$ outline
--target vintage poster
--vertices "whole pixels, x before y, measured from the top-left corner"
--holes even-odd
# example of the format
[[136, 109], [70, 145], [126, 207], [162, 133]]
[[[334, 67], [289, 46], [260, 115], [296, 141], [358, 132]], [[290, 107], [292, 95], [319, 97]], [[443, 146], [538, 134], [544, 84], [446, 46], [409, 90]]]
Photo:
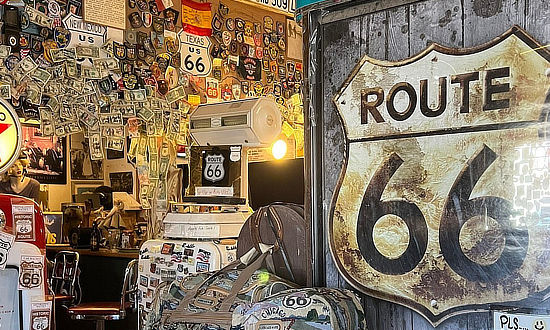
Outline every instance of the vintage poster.
[[345, 164], [331, 204], [330, 237], [331, 250], [338, 268], [351, 285], [368, 294], [413, 308], [436, 325], [452, 315], [466, 311], [488, 309], [490, 305], [514, 302], [514, 306], [528, 306], [542, 300], [550, 286], [550, 245], [550, 224], [547, 202], [550, 198], [548, 157], [550, 150], [547, 96], [550, 89], [550, 79], [546, 73], [550, 65], [550, 55], [519, 27], [515, 27], [489, 44], [472, 49], [448, 49], [434, 44], [415, 57], [397, 63], [381, 61], [366, 57], [358, 64], [334, 100], [343, 123], [347, 143]]
[[34, 205], [31, 204], [27, 205], [20, 205], [12, 205], [12, 212], [14, 225], [14, 229], [15, 239], [18, 241], [34, 241], [36, 233], [35, 232], [35, 226]]
[[30, 162], [27, 168], [28, 176], [37, 180], [42, 184], [64, 184], [67, 182], [66, 173], [66, 138], [55, 136], [44, 136], [38, 127], [24, 126], [22, 130], [23, 141], [22, 145], [23, 151], [27, 156]]

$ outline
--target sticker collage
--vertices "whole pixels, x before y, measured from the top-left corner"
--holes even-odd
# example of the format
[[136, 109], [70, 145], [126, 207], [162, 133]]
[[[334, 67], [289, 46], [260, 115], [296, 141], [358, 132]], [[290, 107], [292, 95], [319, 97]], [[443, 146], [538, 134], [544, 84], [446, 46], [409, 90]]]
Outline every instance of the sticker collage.
[[[23, 122], [39, 124], [41, 135], [62, 137], [83, 132], [89, 149], [87, 153], [92, 161], [105, 159], [107, 151], [126, 151], [129, 160], [137, 168], [139, 200], [145, 210], [150, 208], [153, 200], [163, 201], [167, 199], [166, 177], [169, 167], [175, 162], [177, 146], [188, 146], [192, 143], [188, 133], [188, 115], [200, 103], [236, 100], [250, 97], [267, 96], [277, 101], [284, 119], [283, 133], [303, 146], [302, 71], [301, 50], [292, 45], [301, 45], [301, 30], [295, 21], [282, 15], [234, 1], [197, 2], [190, 0], [175, 3], [170, 0], [128, 0], [124, 5], [127, 21], [123, 30], [86, 21], [82, 0], [11, 0], [0, 8], [2, 30], [0, 50], [0, 97], [10, 102]], [[107, 16], [110, 8], [104, 8]]]

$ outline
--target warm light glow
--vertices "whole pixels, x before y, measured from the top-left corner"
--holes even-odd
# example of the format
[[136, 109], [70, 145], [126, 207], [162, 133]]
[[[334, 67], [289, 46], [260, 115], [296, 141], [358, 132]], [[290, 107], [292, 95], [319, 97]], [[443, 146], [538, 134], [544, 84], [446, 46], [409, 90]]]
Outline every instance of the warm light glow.
[[285, 155], [287, 151], [287, 146], [285, 141], [281, 140], [278, 140], [273, 144], [272, 149], [272, 153], [275, 159], [282, 159]]

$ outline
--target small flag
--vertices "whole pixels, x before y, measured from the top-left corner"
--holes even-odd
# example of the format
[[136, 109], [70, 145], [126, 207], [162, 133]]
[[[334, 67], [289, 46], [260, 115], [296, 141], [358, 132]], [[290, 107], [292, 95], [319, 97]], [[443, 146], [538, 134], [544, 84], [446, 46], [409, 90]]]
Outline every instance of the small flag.
[[182, 27], [185, 32], [201, 36], [211, 36], [212, 32], [211, 22], [212, 18], [211, 9], [211, 3], [198, 3], [191, 0], [182, 0], [182, 7], [181, 11], [182, 21]]

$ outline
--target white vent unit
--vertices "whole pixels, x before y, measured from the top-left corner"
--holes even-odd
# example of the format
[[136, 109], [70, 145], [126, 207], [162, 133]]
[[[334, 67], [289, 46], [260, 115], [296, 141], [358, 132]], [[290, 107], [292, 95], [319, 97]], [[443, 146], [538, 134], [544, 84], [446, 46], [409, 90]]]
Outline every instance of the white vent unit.
[[261, 146], [266, 146], [273, 142], [281, 132], [281, 116], [280, 111], [276, 102], [267, 98], [256, 98], [250, 99], [219, 103], [199, 105], [195, 111], [190, 115], [190, 133], [193, 138], [200, 146], [213, 145], [235, 145], [252, 146], [256, 147]]

